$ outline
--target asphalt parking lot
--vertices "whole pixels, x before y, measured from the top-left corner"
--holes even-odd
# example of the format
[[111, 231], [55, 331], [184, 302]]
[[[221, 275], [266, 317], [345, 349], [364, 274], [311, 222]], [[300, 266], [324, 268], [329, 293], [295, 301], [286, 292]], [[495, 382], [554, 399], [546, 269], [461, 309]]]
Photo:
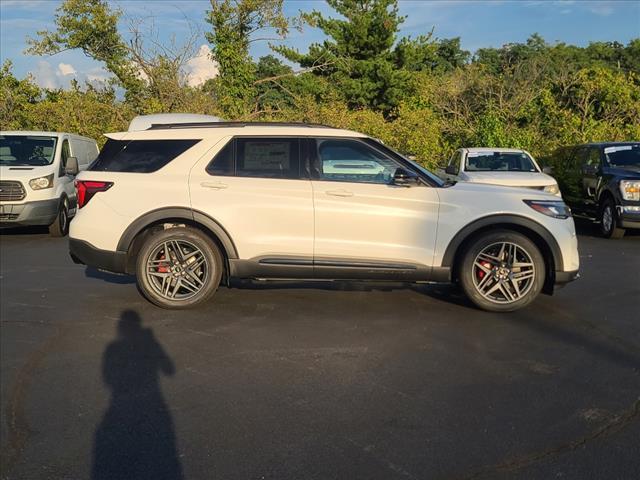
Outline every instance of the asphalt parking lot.
[[582, 278], [550, 297], [542, 295], [530, 308], [509, 315], [479, 312], [448, 287], [351, 284], [252, 284], [244, 289], [222, 287], [213, 303], [194, 311], [172, 312], [156, 308], [141, 298], [131, 278], [105, 274], [73, 264], [68, 257], [66, 239], [51, 239], [43, 231], [4, 231], [0, 236], [1, 323], [0, 327], [1, 475], [2, 479], [449, 479], [494, 478], [633, 479], [640, 474], [640, 234], [615, 241], [597, 238], [588, 226], [580, 226]]

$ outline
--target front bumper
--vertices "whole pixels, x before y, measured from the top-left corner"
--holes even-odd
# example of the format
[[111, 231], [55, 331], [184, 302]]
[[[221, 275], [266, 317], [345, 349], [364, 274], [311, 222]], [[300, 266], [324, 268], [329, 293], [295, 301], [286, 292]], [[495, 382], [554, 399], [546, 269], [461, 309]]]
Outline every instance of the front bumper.
[[95, 247], [89, 243], [81, 240], [69, 238], [69, 252], [73, 261], [78, 264], [82, 264], [102, 270], [117, 273], [126, 273], [127, 257], [126, 252], [102, 250]]
[[632, 229], [640, 229], [640, 206], [635, 206], [623, 205], [618, 207], [618, 214], [619, 226], [623, 228]]
[[55, 198], [46, 200], [27, 202], [20, 204], [4, 203], [0, 203], [0, 227], [22, 226], [47, 225], [52, 224], [58, 214], [59, 204], [59, 199]]

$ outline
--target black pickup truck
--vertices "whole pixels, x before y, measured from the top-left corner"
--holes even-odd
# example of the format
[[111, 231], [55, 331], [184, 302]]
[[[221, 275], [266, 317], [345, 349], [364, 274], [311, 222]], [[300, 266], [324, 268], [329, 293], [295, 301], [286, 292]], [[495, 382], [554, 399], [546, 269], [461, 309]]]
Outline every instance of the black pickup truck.
[[598, 220], [602, 235], [608, 238], [621, 238], [627, 229], [640, 229], [640, 142], [610, 142], [608, 143], [596, 143], [560, 148], [547, 158], [545, 164], [552, 168], [552, 173], [558, 182], [564, 200], [572, 209], [574, 215]]

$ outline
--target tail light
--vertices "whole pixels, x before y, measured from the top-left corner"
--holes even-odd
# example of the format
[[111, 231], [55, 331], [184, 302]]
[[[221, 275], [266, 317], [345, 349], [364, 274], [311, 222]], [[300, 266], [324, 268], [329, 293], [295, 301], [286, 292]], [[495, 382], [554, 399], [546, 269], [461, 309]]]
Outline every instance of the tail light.
[[107, 191], [113, 184], [113, 182], [92, 181], [76, 180], [75, 184], [77, 191], [77, 198], [78, 208], [84, 207], [96, 193]]

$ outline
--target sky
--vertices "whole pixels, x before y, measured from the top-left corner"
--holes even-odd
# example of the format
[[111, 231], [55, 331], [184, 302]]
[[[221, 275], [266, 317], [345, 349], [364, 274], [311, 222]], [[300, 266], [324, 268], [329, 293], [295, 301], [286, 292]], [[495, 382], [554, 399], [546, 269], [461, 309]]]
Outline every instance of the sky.
[[[523, 42], [533, 33], [538, 33], [549, 42], [562, 42], [584, 46], [593, 41], [617, 41], [627, 44], [631, 39], [640, 37], [640, 0], [573, 1], [569, 0], [524, 0], [516, 1], [494, 0], [445, 0], [437, 1], [415, 0], [400, 0], [400, 13], [407, 18], [401, 26], [400, 36], [416, 36], [430, 32], [437, 38], [461, 37], [462, 47], [472, 52], [484, 47], [499, 47], [508, 43]], [[62, 3], [57, 0], [0, 0], [0, 61], [11, 60], [14, 72], [20, 79], [30, 73], [40, 86], [51, 88], [67, 87], [71, 80], [98, 82], [104, 81], [108, 75], [99, 63], [92, 60], [79, 51], [69, 51], [46, 57], [35, 57], [24, 54], [27, 36], [35, 37], [38, 30], [53, 29], [56, 8]], [[130, 22], [144, 19], [146, 25], [153, 23], [159, 40], [166, 45], [173, 37], [177, 44], [184, 43], [191, 33], [196, 32], [192, 57], [185, 67], [188, 83], [198, 85], [215, 75], [215, 66], [208, 58], [209, 49], [203, 33], [210, 27], [204, 20], [205, 12], [210, 5], [208, 0], [112, 0], [111, 4], [125, 12], [119, 28], [126, 37]], [[318, 10], [329, 15], [333, 13], [323, 0], [285, 0], [284, 9], [287, 16], [293, 17], [300, 11]], [[322, 31], [306, 27], [301, 33], [293, 29], [284, 43], [304, 51], [309, 44], [322, 41]], [[251, 53], [256, 58], [271, 53], [267, 41], [253, 43]]]

